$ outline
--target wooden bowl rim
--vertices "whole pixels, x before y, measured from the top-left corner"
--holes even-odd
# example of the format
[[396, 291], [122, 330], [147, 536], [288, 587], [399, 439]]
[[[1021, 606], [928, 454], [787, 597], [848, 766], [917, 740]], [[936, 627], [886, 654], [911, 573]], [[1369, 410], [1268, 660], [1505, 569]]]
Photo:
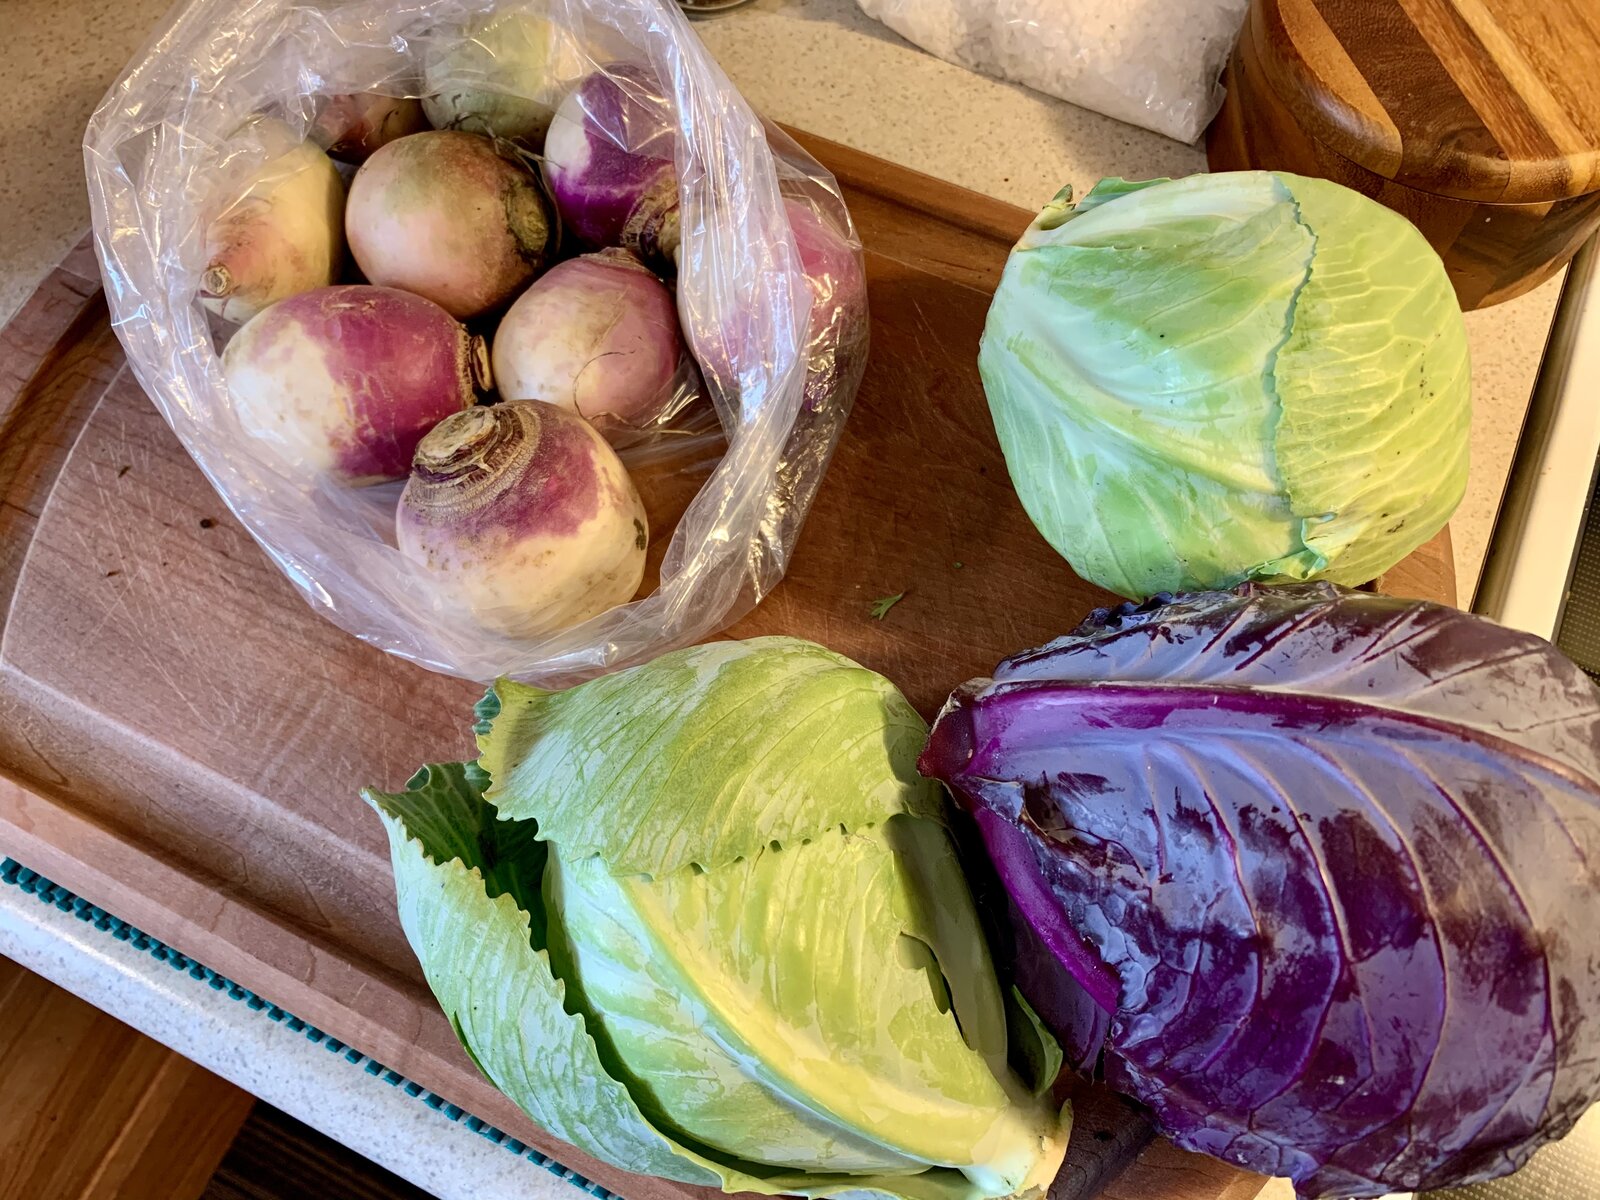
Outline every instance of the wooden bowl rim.
[[[1586, 150], [1518, 160], [1514, 163], [1473, 149], [1445, 146], [1434, 170], [1425, 176], [1406, 164], [1402, 150], [1403, 137], [1385, 112], [1382, 117], [1338, 89], [1310, 66], [1284, 12], [1286, 6], [1302, 19], [1305, 12], [1349, 0], [1253, 0], [1235, 52], [1254, 56], [1274, 98], [1292, 113], [1305, 132], [1330, 151], [1375, 174], [1414, 191], [1490, 205], [1513, 206], [1554, 203], [1600, 192], [1600, 140]], [[1291, 54], [1274, 53], [1275, 46], [1293, 49]], [[1584, 69], [1593, 69], [1593, 62], [1583, 62]]]

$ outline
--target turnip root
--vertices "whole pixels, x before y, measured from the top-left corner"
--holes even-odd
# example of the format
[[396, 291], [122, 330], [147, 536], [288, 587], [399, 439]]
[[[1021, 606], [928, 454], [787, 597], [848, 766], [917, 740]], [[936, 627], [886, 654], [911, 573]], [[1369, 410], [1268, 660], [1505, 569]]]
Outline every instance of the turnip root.
[[609, 249], [561, 263], [542, 276], [510, 307], [494, 334], [492, 361], [498, 389], [505, 399], [537, 399], [564, 407], [596, 423], [604, 433], [613, 424], [636, 429], [651, 424], [672, 400], [674, 382], [684, 351], [672, 293], [627, 250]]
[[457, 39], [444, 40], [426, 64], [424, 109], [433, 126], [519, 141], [535, 150], [542, 147], [556, 108], [566, 91], [583, 75], [586, 63], [575, 38], [566, 29], [542, 15], [514, 11], [482, 16]]
[[333, 158], [350, 163], [361, 163], [380, 147], [401, 137], [426, 130], [429, 126], [421, 103], [415, 99], [391, 97], [370, 92], [328, 96], [307, 135]]
[[357, 263], [371, 283], [402, 288], [431, 299], [460, 320], [480, 316], [507, 303], [545, 267], [552, 234], [538, 182], [522, 165], [498, 154], [490, 139], [456, 131], [429, 131], [397, 139], [378, 150], [361, 166], [351, 185], [345, 228]]
[[574, 625], [630, 600], [642, 581], [648, 537], [644, 506], [621, 461], [590, 424], [566, 410], [536, 401], [513, 401], [490, 407], [477, 407], [448, 417], [422, 439], [397, 511], [396, 531], [399, 550], [435, 579], [452, 587], [481, 627], [509, 636], [534, 637]]
[[[798, 254], [798, 266], [810, 293], [810, 311], [798, 352], [805, 369], [803, 416], [828, 409], [841, 380], [854, 379], [865, 363], [868, 329], [866, 283], [859, 256], [835, 221], [807, 200], [786, 195], [782, 210], [790, 225]], [[726, 396], [739, 393], [741, 377], [750, 364], [772, 354], [772, 314], [750, 305], [732, 308], [719, 322], [720, 337], [703, 339], [693, 347], [704, 378]], [[684, 319], [686, 328], [691, 318], [686, 312]]]
[[592, 247], [621, 246], [632, 249], [651, 265], [670, 267], [679, 241], [678, 184], [674, 162], [676, 125], [672, 108], [658, 80], [646, 67], [616, 62], [586, 77], [558, 107], [545, 142], [545, 177], [565, 226]]
[[334, 282], [342, 266], [345, 249], [343, 231], [344, 184], [334, 164], [317, 145], [300, 141], [284, 122], [261, 118], [240, 133], [268, 150], [266, 159], [228, 200], [208, 226], [206, 238], [207, 265], [202, 276], [199, 297], [204, 307], [233, 323], [244, 322], [274, 302]]
[[304, 292], [266, 309], [237, 332], [223, 353], [223, 367], [234, 411], [246, 433], [275, 443], [280, 452], [309, 476], [325, 475], [345, 484], [364, 484], [406, 477], [418, 442], [438, 421], [475, 403], [481, 389], [487, 389], [487, 358], [482, 339], [470, 334], [440, 307], [421, 297], [391, 288], [345, 285]]
[[802, 268], [813, 295], [807, 334], [808, 373], [806, 386], [807, 404], [816, 405], [832, 390], [838, 377], [857, 369], [865, 354], [867, 331], [867, 285], [858, 255], [831, 221], [813, 206], [788, 196], [783, 203], [794, 234]]

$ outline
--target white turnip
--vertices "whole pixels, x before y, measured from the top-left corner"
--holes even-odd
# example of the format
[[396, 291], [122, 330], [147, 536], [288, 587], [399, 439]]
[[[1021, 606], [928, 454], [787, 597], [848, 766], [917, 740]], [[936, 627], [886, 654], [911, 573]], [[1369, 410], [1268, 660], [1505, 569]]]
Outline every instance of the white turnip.
[[652, 423], [670, 403], [684, 350], [672, 292], [627, 250], [609, 249], [563, 262], [538, 279], [509, 309], [494, 334], [492, 360], [497, 386], [504, 399], [539, 399], [572, 410], [606, 430], [614, 424], [637, 430]]
[[429, 131], [397, 139], [378, 150], [361, 166], [352, 183], [346, 211], [346, 229], [355, 260], [371, 283], [405, 289], [431, 299], [459, 319], [474, 318], [505, 305], [544, 268], [551, 246], [551, 230], [538, 182], [521, 164], [499, 154], [489, 138], [455, 131]]
[[257, 119], [241, 130], [238, 139], [242, 144], [267, 153], [263, 162], [225, 200], [206, 230], [207, 265], [201, 278], [199, 297], [204, 307], [233, 323], [246, 321], [275, 301], [334, 282], [343, 264], [345, 244], [343, 233], [344, 185], [336, 167], [317, 145], [301, 141], [285, 123], [270, 119]]
[[644, 506], [620, 459], [592, 427], [572, 412], [536, 401], [511, 401], [491, 407], [476, 407], [446, 418], [421, 441], [396, 513], [398, 548], [425, 572], [453, 589], [481, 627], [514, 637], [534, 637], [574, 625], [631, 599], [643, 577], [648, 536]]
[[518, 141], [536, 150], [542, 147], [556, 108], [566, 91], [584, 74], [585, 60], [573, 35], [546, 16], [516, 11], [482, 15], [458, 37], [441, 38], [425, 66], [423, 107], [435, 128], [459, 130]]
[[679, 241], [678, 184], [674, 162], [676, 125], [672, 108], [656, 76], [644, 66], [616, 62], [586, 77], [561, 103], [550, 126], [545, 145], [544, 174], [564, 225], [591, 247], [622, 246], [633, 250], [651, 265], [670, 267]]
[[440, 420], [473, 404], [489, 381], [483, 340], [469, 333], [440, 307], [419, 296], [389, 288], [349, 285], [307, 291], [270, 307], [241, 328], [223, 352], [223, 367], [233, 408], [245, 432], [274, 443], [278, 452], [311, 477], [324, 475], [343, 483], [362, 484], [406, 477], [419, 439]]

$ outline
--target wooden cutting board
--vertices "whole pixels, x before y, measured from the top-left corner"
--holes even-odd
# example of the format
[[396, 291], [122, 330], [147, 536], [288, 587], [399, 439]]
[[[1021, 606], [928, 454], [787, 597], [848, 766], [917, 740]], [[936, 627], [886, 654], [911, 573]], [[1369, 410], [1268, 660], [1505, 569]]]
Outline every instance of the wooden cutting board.
[[[480, 689], [379, 654], [311, 613], [222, 505], [133, 380], [110, 328], [87, 240], [62, 264], [0, 337], [0, 849], [630, 1200], [679, 1200], [696, 1190], [622, 1174], [542, 1135], [474, 1070], [431, 998], [396, 919], [387, 848], [380, 824], [355, 795], [364, 783], [398, 787], [421, 761], [469, 756], [468, 715]], [[801, 142], [839, 177], [866, 246], [874, 349], [854, 412], [784, 582], [731, 634], [785, 633], [811, 637], [890, 676], [930, 715], [954, 685], [1066, 629], [1110, 597], [1077, 579], [1030, 525], [1009, 484], [976, 373], [976, 339], [1008, 249], [1031, 214], [812, 137]], [[1078, 1100], [1072, 1145], [1054, 1200], [1245, 1200], [1262, 1180], [1165, 1144], [1123, 1102], [1090, 1088]], [[1443, 534], [1385, 581], [1391, 591], [1453, 601], [1449, 543]], [[868, 615], [872, 599], [906, 593], [881, 622]]]

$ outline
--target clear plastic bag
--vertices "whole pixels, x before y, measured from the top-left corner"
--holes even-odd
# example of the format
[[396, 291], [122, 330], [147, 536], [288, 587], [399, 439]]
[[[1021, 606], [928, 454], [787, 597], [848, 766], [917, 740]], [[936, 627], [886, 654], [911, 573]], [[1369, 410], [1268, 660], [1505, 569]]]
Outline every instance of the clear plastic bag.
[[[226, 503], [314, 609], [361, 639], [434, 670], [482, 681], [501, 674], [561, 687], [704, 638], [746, 613], [780, 580], [851, 404], [866, 358], [866, 308], [859, 245], [833, 178], [780, 131], [763, 127], [672, 4], [643, 0], [195, 0], [149, 43], [95, 113], [85, 137], [85, 156], [97, 243], [114, 326], [141, 384]], [[462, 612], [456, 592], [421, 572], [395, 548], [393, 511], [400, 484], [355, 488], [306, 479], [243, 430], [230, 404], [218, 354], [231, 329], [209, 318], [195, 297], [206, 264], [206, 226], [271, 152], [239, 131], [264, 112], [303, 137], [331, 97], [366, 92], [400, 97], [453, 88], [515, 93], [517, 84], [482, 54], [459, 55], [440, 73], [441, 50], [486, 13], [543, 14], [570, 35], [573, 75], [630, 60], [654, 71], [673, 113], [678, 192], [677, 301], [682, 330], [699, 369], [682, 371], [663, 423], [618, 445], [649, 509], [652, 544], [643, 597], [536, 641], [488, 633]], [[810, 221], [828, 229], [837, 253], [817, 252]]]
[[1218, 81], [1242, 25], [1249, 0], [857, 0], [862, 11], [935, 56], [1005, 80], [1020, 83], [1069, 102], [1187, 143], [1196, 142], [1220, 107], [1224, 93]]

